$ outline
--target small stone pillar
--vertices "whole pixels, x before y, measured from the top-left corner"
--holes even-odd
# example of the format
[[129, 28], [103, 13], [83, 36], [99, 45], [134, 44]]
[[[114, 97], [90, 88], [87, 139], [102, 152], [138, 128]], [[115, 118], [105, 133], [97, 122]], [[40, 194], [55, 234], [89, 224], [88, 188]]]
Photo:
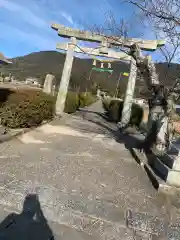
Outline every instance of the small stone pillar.
[[11, 83], [14, 83], [15, 77], [13, 75], [10, 80], [11, 80]]
[[99, 98], [101, 98], [101, 93], [100, 89], [97, 89], [97, 94], [95, 95]]
[[44, 92], [48, 94], [53, 94], [53, 87], [55, 79], [55, 76], [51, 74], [47, 74], [45, 80], [44, 84], [43, 91]]
[[52, 88], [52, 95], [55, 96], [56, 90], [56, 85], [54, 84]]

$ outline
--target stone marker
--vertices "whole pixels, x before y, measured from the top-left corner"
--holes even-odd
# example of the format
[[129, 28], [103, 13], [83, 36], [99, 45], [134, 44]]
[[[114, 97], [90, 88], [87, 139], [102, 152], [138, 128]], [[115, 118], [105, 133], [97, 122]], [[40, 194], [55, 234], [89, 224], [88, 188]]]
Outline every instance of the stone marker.
[[45, 80], [44, 84], [43, 91], [44, 92], [48, 94], [53, 94], [53, 87], [55, 79], [55, 76], [51, 74], [47, 74]]
[[52, 95], [55, 96], [56, 90], [56, 85], [54, 84], [52, 88]]
[[100, 89], [97, 89], [97, 94], [95, 95], [99, 98], [101, 98], [101, 93]]
[[13, 84], [15, 81], [15, 77], [13, 75], [10, 80]]

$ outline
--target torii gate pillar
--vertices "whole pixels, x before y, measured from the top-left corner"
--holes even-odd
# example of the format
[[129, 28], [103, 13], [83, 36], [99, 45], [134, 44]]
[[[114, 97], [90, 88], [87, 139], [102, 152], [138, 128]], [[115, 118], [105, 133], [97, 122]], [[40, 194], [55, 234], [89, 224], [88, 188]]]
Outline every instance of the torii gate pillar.
[[130, 120], [131, 115], [131, 111], [133, 102], [133, 98], [135, 89], [137, 73], [137, 67], [135, 59], [132, 56], [130, 64], [130, 70], [128, 82], [126, 92], [123, 106], [121, 122], [120, 121], [120, 126], [122, 127], [126, 127], [128, 124]]
[[71, 41], [72, 42], [68, 43], [68, 49], [66, 54], [66, 58], [65, 61], [62, 75], [61, 80], [57, 97], [55, 109], [55, 112], [57, 116], [62, 116], [62, 115], [64, 111], [65, 103], [67, 95], [68, 89], [71, 74], [72, 64], [73, 66], [74, 55], [74, 51], [76, 43], [76, 39], [75, 37], [71, 37]]

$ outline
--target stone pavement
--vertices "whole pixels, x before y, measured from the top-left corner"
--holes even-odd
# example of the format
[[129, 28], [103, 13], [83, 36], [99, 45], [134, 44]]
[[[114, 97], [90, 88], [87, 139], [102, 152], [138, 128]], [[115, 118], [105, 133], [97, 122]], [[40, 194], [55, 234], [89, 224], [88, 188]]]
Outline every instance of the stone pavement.
[[163, 197], [158, 195], [152, 186], [146, 174], [135, 161], [122, 143], [118, 143], [114, 138], [114, 133], [117, 129], [116, 125], [108, 123], [101, 116], [102, 111], [100, 101], [68, 118], [66, 122], [56, 120], [8, 142], [1, 144], [0, 149], [0, 183], [0, 228], [0, 239], [49, 239], [78, 240], [85, 239], [104, 240], [153, 239], [180, 239], [177, 223], [178, 219], [177, 209], [173, 209]]

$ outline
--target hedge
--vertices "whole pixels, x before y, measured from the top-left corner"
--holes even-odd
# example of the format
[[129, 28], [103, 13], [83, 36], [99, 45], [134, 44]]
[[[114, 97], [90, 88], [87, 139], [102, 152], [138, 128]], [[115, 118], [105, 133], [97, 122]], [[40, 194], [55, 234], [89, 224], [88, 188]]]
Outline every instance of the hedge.
[[65, 108], [64, 110], [65, 112], [71, 114], [69, 113], [73, 113], [76, 112], [79, 107], [79, 98], [77, 93], [75, 92], [70, 92], [72, 91], [68, 92], [65, 104]]
[[110, 120], [114, 122], [119, 122], [121, 119], [122, 110], [123, 106], [123, 102], [119, 100], [112, 100], [110, 103], [109, 108], [107, 113]]
[[79, 96], [79, 107], [82, 107], [80, 108], [91, 105], [94, 101], [95, 103], [96, 98], [93, 94], [92, 96], [92, 93], [88, 92], [81, 92], [83, 93], [79, 93], [78, 98]]
[[48, 120], [52, 119], [54, 114], [55, 98], [42, 92], [38, 90], [27, 90], [22, 89], [24, 90], [16, 90], [10, 94], [8, 96], [5, 102], [3, 102], [0, 111], [1, 124], [8, 127], [13, 128], [27, 128], [41, 124], [44, 120]]
[[94, 97], [90, 92], [83, 92], [79, 93], [73, 92], [69, 91], [71, 92], [68, 92], [66, 101], [65, 106], [65, 112], [68, 113], [72, 113], [76, 112], [79, 108], [83, 108], [83, 107], [91, 105], [96, 99], [95, 95]]
[[[43, 92], [39, 90], [31, 89], [12, 90], [8, 89], [0, 89], [0, 114], [1, 124], [10, 128], [27, 128], [41, 124], [45, 120], [49, 120], [53, 118], [54, 114], [56, 98]], [[87, 106], [93, 103], [96, 98], [90, 93], [83, 93], [77, 94], [79, 93], [69, 91], [66, 98], [65, 107], [64, 111], [71, 114], [77, 111], [79, 107]]]
[[[124, 101], [115, 99], [116, 100], [111, 100], [109, 103], [104, 101], [103, 105], [104, 109], [105, 110], [110, 121], [115, 122], [117, 122], [116, 123], [121, 121], [122, 112], [123, 106], [123, 102]], [[132, 126], [134, 125], [139, 127], [140, 123], [141, 124], [143, 117], [143, 109], [138, 105], [134, 103], [132, 105], [132, 110], [131, 114], [130, 123], [128, 123]]]

